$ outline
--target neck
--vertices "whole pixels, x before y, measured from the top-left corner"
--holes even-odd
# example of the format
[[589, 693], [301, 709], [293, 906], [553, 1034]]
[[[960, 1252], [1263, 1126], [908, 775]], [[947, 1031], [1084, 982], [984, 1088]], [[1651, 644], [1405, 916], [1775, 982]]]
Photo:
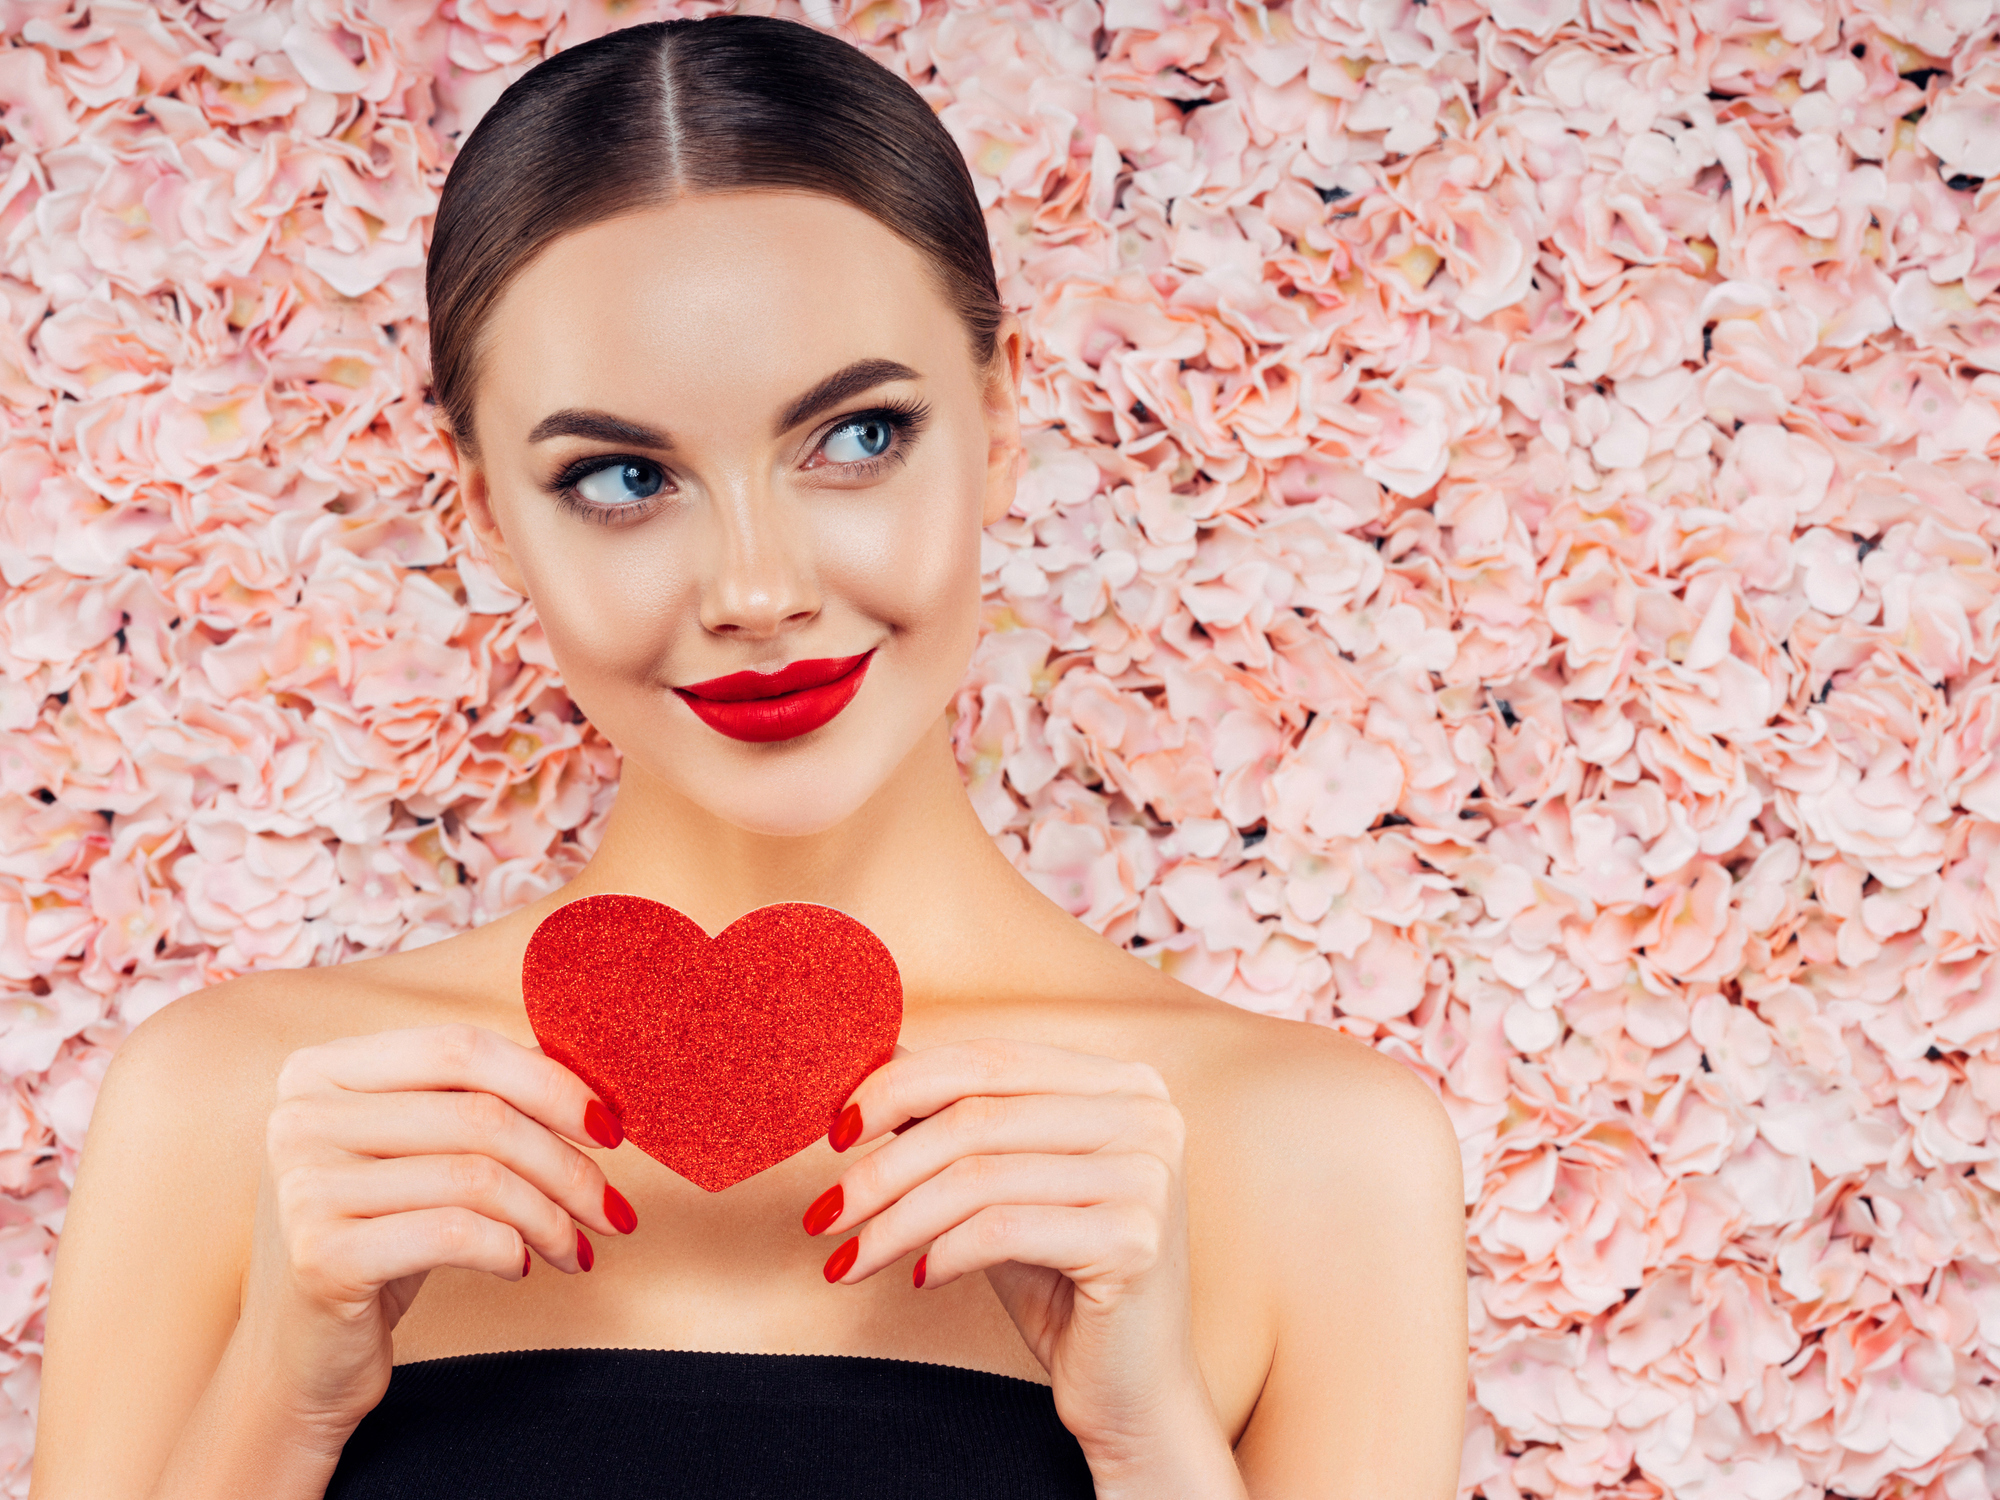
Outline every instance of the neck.
[[566, 897], [617, 891], [673, 905], [713, 935], [749, 910], [775, 902], [800, 901], [832, 906], [866, 924], [889, 946], [911, 994], [964, 994], [985, 966], [980, 954], [1004, 929], [1048, 905], [1001, 854], [971, 808], [952, 751], [948, 722], [942, 716], [874, 795], [847, 819], [814, 836], [784, 837], [749, 832], [713, 814], [627, 760], [598, 852], [565, 891]]

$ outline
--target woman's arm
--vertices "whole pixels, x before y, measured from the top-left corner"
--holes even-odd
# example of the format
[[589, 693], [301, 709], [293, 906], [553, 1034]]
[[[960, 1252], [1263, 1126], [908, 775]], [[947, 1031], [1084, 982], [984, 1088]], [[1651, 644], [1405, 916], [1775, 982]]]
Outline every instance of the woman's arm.
[[1467, 1391], [1468, 1332], [1462, 1167], [1455, 1131], [1436, 1097], [1410, 1069], [1344, 1038], [1327, 1038], [1266, 1078], [1259, 1107], [1268, 1117], [1259, 1218], [1271, 1234], [1268, 1271], [1277, 1335], [1271, 1370], [1235, 1453], [1250, 1495], [1260, 1500], [1451, 1500], [1456, 1493]]
[[[271, 986], [252, 980], [222, 991], [190, 996], [147, 1020], [122, 1044], [102, 1084], [58, 1248], [49, 1314], [32, 1488], [33, 1500], [148, 1498], [185, 1433], [185, 1456], [217, 1482], [208, 1492], [319, 1496], [332, 1470], [311, 1433], [285, 1420], [248, 1369], [247, 1351], [233, 1337], [256, 1204], [263, 1128], [276, 1061], [244, 1021]], [[234, 1036], [223, 1022], [230, 1013], [240, 1022]]]
[[[291, 1049], [255, 991], [234, 987], [176, 1002], [126, 1041], [102, 1089], [60, 1250], [52, 1297], [33, 1489], [35, 1500], [144, 1500], [241, 1494], [274, 1500], [321, 1496], [349, 1433], [386, 1390], [393, 1354], [391, 1333], [433, 1267], [453, 1266], [517, 1280], [527, 1273], [526, 1246], [564, 1272], [582, 1269], [580, 1221], [601, 1232], [630, 1231], [631, 1212], [573, 1140], [615, 1145], [616, 1125], [580, 1079], [534, 1050], [473, 1026], [412, 1027]], [[301, 982], [274, 976], [268, 989]]]
[[852, 1166], [805, 1217], [808, 1233], [860, 1229], [833, 1251], [825, 1268], [828, 1281], [856, 1283], [928, 1244], [912, 1275], [918, 1289], [934, 1289], [981, 1271], [1050, 1378], [1058, 1416], [1078, 1439], [1103, 1500], [1243, 1500], [1244, 1492], [1196, 1356], [1191, 1317], [1186, 1201], [1183, 1186], [1184, 1123], [1162, 1077], [1152, 1066], [1019, 1041], [990, 1038], [903, 1052], [862, 1082], [830, 1134], [835, 1150], [895, 1134]]
[[808, 1233], [859, 1231], [828, 1258], [828, 1280], [858, 1282], [928, 1244], [915, 1272], [920, 1289], [981, 1269], [1050, 1377], [1059, 1415], [1082, 1444], [1100, 1495], [1167, 1500], [1448, 1500], [1456, 1489], [1468, 1368], [1463, 1209], [1457, 1141], [1444, 1110], [1414, 1073], [1349, 1039], [1301, 1025], [1215, 1060], [1202, 1088], [1227, 1102], [1227, 1136], [1201, 1146], [1211, 1186], [1234, 1220], [1224, 1240], [1249, 1248], [1249, 1262], [1230, 1269], [1253, 1284], [1278, 1335], [1260, 1397], [1233, 1452], [1194, 1349], [1182, 1116], [1153, 1068], [1041, 1045], [987, 1038], [903, 1053], [864, 1080], [832, 1134], [837, 1151], [888, 1134], [890, 1121], [910, 1122], [849, 1168], [805, 1216]]

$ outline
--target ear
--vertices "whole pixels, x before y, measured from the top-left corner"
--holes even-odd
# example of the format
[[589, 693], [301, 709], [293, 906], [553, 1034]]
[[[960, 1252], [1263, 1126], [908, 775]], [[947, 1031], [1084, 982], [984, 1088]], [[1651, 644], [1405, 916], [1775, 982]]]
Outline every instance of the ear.
[[986, 424], [989, 437], [989, 462], [981, 524], [990, 525], [1006, 515], [1013, 502], [1025, 459], [1019, 412], [1020, 384], [1025, 355], [1025, 334], [1016, 315], [1008, 313], [997, 330], [995, 355], [983, 392]]
[[457, 474], [461, 502], [468, 525], [495, 572], [510, 589], [525, 596], [528, 590], [492, 510], [490, 491], [484, 466], [463, 451], [449, 427], [440, 422], [437, 434], [450, 455]]

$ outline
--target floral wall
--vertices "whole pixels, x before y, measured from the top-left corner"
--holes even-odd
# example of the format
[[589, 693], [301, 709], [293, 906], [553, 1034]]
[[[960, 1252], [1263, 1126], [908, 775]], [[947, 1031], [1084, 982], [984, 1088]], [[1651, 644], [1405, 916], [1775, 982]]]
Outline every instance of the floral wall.
[[[1003, 5], [815, 0], [780, 11], [852, 39], [930, 100], [974, 167], [1007, 297], [1031, 330], [1031, 469], [986, 549], [988, 632], [957, 703], [958, 750], [979, 815], [1027, 876], [1082, 920], [1227, 1002], [1343, 1028], [1421, 1072], [1457, 1122], [1466, 1170], [1473, 1363], [1461, 1488], [1469, 1496], [1988, 1496], [2000, 1488], [2000, 966], [2000, 14], [1991, 0], [1296, 0], [1289, 6], [1125, 0]], [[0, 0], [0, 1333], [0, 1471], [25, 1494], [50, 1260], [97, 1083], [126, 1031], [182, 994], [252, 968], [319, 964], [431, 942], [539, 896], [588, 857], [616, 783], [617, 755], [572, 712], [533, 616], [468, 548], [425, 392], [424, 235], [455, 140], [536, 59], [623, 23], [726, 7], [552, 0]]]

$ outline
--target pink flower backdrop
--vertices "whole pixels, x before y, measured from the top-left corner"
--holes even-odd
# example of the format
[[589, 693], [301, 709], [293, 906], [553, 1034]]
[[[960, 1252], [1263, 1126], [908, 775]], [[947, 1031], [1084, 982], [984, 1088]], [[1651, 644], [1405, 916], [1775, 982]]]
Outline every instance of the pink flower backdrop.
[[[812, 4], [786, 13], [850, 38], [916, 84], [963, 146], [985, 202], [1005, 295], [1031, 330], [1031, 468], [986, 549], [989, 630], [957, 704], [959, 757], [980, 816], [1027, 876], [1085, 922], [1230, 1003], [1347, 1029], [1420, 1071], [1457, 1121], [1466, 1168], [1474, 1362], [1462, 1488], [1486, 1496], [1980, 1496], [2000, 1488], [2000, 966], [2000, 19], [1991, 0], [1296, 0], [1291, 4]], [[424, 234], [454, 141], [537, 58], [620, 24], [722, 8], [547, 0], [0, 0], [0, 987], [0, 1461], [24, 1494], [50, 1261], [98, 1079], [128, 1028], [190, 990], [256, 967], [325, 963], [433, 941], [540, 895], [587, 857], [614, 789], [618, 758], [570, 706], [533, 617], [468, 547], [425, 397]]]

